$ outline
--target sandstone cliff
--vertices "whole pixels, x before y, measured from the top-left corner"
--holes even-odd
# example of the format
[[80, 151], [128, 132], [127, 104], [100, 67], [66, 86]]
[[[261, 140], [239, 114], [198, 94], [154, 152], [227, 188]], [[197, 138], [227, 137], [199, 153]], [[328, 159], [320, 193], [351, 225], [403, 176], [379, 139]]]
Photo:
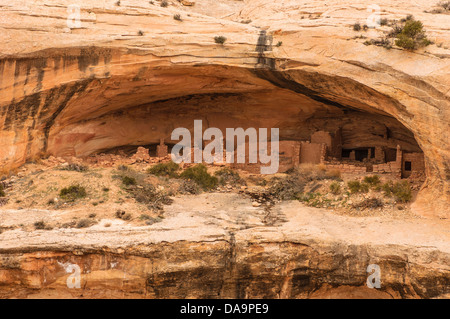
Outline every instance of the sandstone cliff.
[[[282, 203], [273, 207], [269, 215], [260, 207], [255, 209], [249, 199], [235, 194], [204, 194], [197, 197], [184, 196], [176, 199], [174, 204], [168, 207], [163, 221], [149, 226], [139, 227], [117, 222], [105, 228], [106, 221], [86, 229], [68, 229], [38, 230], [31, 233], [20, 229], [7, 231], [0, 235], [0, 298], [7, 298], [273, 298], [448, 298], [450, 291], [450, 258], [448, 225], [429, 220], [411, 219], [389, 219], [378, 217], [355, 218], [333, 215], [325, 210], [305, 207], [298, 202]], [[381, 270], [381, 287], [371, 289], [365, 284], [368, 277], [367, 266], [377, 264]], [[24, 221], [34, 215], [38, 218], [46, 213], [30, 210], [5, 212], [4, 219], [14, 221], [9, 215]], [[79, 288], [68, 285], [74, 276], [79, 276]], [[53, 215], [52, 220], [57, 220], [59, 216]]]
[[[131, 1], [70, 1], [81, 8], [81, 27], [67, 28], [67, 1], [1, 1], [0, 98], [0, 160], [3, 167], [15, 167], [31, 159], [48, 154], [63, 156], [84, 156], [102, 150], [128, 144], [141, 145], [159, 142], [160, 138], [168, 138], [175, 127], [192, 127], [194, 118], [201, 116], [210, 126], [223, 127], [231, 126], [280, 127], [281, 138], [301, 139], [317, 128], [347, 125], [347, 131], [354, 132], [356, 141], [371, 138], [377, 143], [377, 124], [369, 136], [361, 131], [361, 113], [366, 121], [386, 125], [392, 132], [392, 143], [413, 151], [420, 148], [425, 154], [427, 179], [416, 202], [417, 212], [447, 217], [450, 198], [450, 181], [449, 95], [450, 79], [448, 14], [425, 13], [434, 6], [426, 0], [405, 1], [379, 1], [380, 15], [389, 19], [399, 19], [409, 14], [422, 21], [433, 44], [414, 52], [364, 45], [364, 39], [378, 38], [388, 31], [388, 27], [370, 29], [362, 34], [351, 29], [355, 22], [365, 23], [370, 14], [365, 1], [312, 1], [305, 3], [294, 1], [275, 2], [263, 0], [231, 1], [199, 1], [192, 7], [174, 1], [167, 7], [161, 7], [159, 2]], [[272, 46], [264, 51], [257, 49], [258, 42], [271, 36]], [[223, 45], [215, 43], [214, 36], [224, 36], [227, 40]], [[173, 18], [180, 13], [181, 21]]]

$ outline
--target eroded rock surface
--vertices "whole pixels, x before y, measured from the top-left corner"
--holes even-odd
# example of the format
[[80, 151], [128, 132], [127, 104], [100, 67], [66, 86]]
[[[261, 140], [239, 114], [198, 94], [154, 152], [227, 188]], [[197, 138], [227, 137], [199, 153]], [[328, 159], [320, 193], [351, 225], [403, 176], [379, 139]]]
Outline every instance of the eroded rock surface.
[[[306, 207], [295, 201], [276, 204], [267, 219], [267, 211], [260, 207], [254, 207], [249, 199], [236, 194], [210, 193], [196, 197], [184, 196], [176, 199], [174, 204], [167, 207], [164, 221], [149, 226], [139, 227], [118, 223], [105, 228], [106, 220], [87, 229], [59, 229], [28, 232], [17, 229], [3, 232], [0, 236], [0, 296], [28, 298], [57, 297], [95, 298], [122, 297], [149, 298], [373, 298], [441, 298], [450, 292], [450, 274], [449, 225], [419, 218], [370, 217], [356, 218], [335, 215], [325, 210]], [[377, 264], [381, 270], [381, 289], [369, 289], [366, 285], [369, 264]], [[79, 267], [80, 288], [69, 288], [67, 284], [76, 274], [75, 265]], [[15, 213], [24, 215], [30, 212], [23, 210]]]

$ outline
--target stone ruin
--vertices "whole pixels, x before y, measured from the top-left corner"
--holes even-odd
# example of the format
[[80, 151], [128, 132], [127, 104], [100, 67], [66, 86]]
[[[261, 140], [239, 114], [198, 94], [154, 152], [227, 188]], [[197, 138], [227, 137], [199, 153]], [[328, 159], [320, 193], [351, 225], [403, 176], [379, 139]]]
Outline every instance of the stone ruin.
[[157, 157], [167, 157], [169, 153], [168, 152], [168, 146], [164, 144], [164, 140], [162, 139], [160, 139], [160, 143], [157, 147], [156, 154]]
[[[279, 172], [285, 172], [304, 163], [321, 164], [331, 170], [338, 170], [342, 173], [357, 174], [388, 174], [395, 178], [411, 178], [423, 180], [425, 176], [425, 165], [423, 152], [408, 152], [403, 150], [399, 144], [395, 149], [387, 146], [372, 146], [348, 148], [343, 147], [342, 131], [339, 129], [333, 133], [325, 131], [317, 131], [311, 134], [309, 140], [302, 141], [284, 140], [279, 142]], [[117, 163], [121, 161], [129, 164], [136, 163], [156, 163], [170, 159], [169, 146], [165, 144], [164, 139], [160, 139], [160, 143], [156, 147], [156, 152], [151, 155], [148, 148], [138, 147], [136, 153], [130, 157], [123, 155], [102, 154], [91, 157], [89, 161], [104, 165]], [[237, 163], [236, 153], [234, 163], [229, 164], [232, 168], [245, 170], [256, 174], [260, 172], [261, 163], [249, 163], [249, 152], [252, 148], [247, 141], [245, 146], [246, 154], [245, 163]], [[223, 155], [223, 163], [214, 163], [223, 167], [227, 154], [224, 148]], [[191, 158], [194, 159], [194, 147], [191, 151]], [[270, 142], [268, 146], [270, 153]]]
[[[310, 135], [310, 140], [304, 141], [280, 141], [279, 146], [279, 159], [280, 161], [279, 172], [283, 172], [296, 167], [303, 163], [322, 164], [326, 166], [326, 168], [339, 170], [343, 173], [351, 173], [362, 174], [366, 173], [375, 174], [388, 174], [396, 178], [414, 178], [423, 179], [425, 176], [425, 165], [423, 152], [408, 152], [403, 150], [399, 144], [395, 149], [385, 146], [373, 146], [349, 148], [343, 148], [342, 132], [339, 128], [336, 132], [332, 133], [324, 131], [317, 131]], [[260, 164], [249, 164], [247, 160], [245, 164], [233, 164], [232, 167], [243, 169], [254, 173], [258, 173]], [[246, 153], [247, 159], [249, 147], [247, 142], [246, 149]]]

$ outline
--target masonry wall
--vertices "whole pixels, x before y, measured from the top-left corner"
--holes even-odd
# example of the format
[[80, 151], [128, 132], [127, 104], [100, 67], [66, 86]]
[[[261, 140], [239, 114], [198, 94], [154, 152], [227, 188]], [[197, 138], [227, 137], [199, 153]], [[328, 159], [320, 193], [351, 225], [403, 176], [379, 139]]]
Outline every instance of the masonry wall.
[[[279, 167], [278, 172], [285, 172], [290, 169], [298, 166], [300, 159], [300, 142], [296, 141], [279, 141]], [[248, 141], [245, 146], [246, 152], [245, 163], [237, 163], [237, 154], [234, 155], [235, 162], [231, 165], [233, 168], [245, 170], [252, 173], [259, 174], [261, 166], [269, 166], [271, 163], [265, 164], [261, 164], [259, 161], [259, 155], [258, 158], [258, 163], [249, 163], [249, 152], [250, 146]], [[272, 144], [268, 143], [268, 154], [271, 154], [271, 145]], [[258, 150], [257, 145], [255, 145], [256, 152], [257, 155]]]
[[311, 143], [314, 144], [322, 144], [322, 143], [326, 144], [329, 149], [333, 148], [332, 147], [332, 143], [333, 139], [329, 132], [323, 131], [317, 131], [311, 135]]
[[[423, 172], [425, 169], [425, 164], [424, 157], [423, 153], [408, 153], [404, 152], [403, 155], [401, 168], [403, 177], [408, 177], [410, 176], [412, 172]], [[405, 168], [405, 162], [411, 162], [411, 171], [406, 171]]]
[[290, 169], [298, 166], [300, 162], [300, 142], [296, 141], [280, 141], [279, 146], [279, 172], [284, 172]]
[[351, 164], [326, 162], [326, 161], [322, 163], [325, 164], [326, 168], [330, 170], [338, 170], [342, 173], [343, 173], [352, 174], [350, 173], [361, 174], [367, 172], [367, 168], [364, 166], [359, 166]]
[[321, 160], [324, 156], [323, 152], [325, 144], [321, 144], [305, 142], [301, 142], [300, 147], [300, 163], [310, 163], [317, 164], [321, 162]]
[[384, 174], [390, 174], [396, 177], [400, 178], [401, 176], [401, 167], [399, 163], [395, 161], [391, 161], [391, 162], [373, 165], [373, 173]]
[[385, 152], [382, 147], [378, 146], [375, 147], [375, 152], [374, 157], [375, 161], [380, 162], [385, 162], [386, 158], [385, 156]]
[[412, 164], [411, 170], [414, 171], [421, 171], [425, 170], [425, 164], [424, 157], [423, 153], [408, 153], [404, 152], [403, 155], [403, 163], [407, 161], [410, 161]]
[[339, 128], [333, 135], [328, 132], [324, 131], [317, 131], [311, 135], [311, 144], [325, 144], [327, 147], [327, 155], [337, 159], [341, 159], [342, 146], [342, 142], [341, 131]]

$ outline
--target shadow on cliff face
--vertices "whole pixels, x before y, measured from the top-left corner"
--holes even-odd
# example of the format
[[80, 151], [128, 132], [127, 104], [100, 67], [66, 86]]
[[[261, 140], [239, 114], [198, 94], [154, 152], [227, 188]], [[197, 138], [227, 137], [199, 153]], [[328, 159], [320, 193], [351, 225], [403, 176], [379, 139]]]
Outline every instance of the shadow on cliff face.
[[265, 56], [265, 52], [268, 51], [272, 51], [272, 47], [273, 37], [272, 35], [267, 35], [267, 31], [263, 30], [261, 31], [260, 31], [257, 43], [255, 50], [258, 54], [257, 63], [256, 68], [267, 68], [274, 69], [275, 67], [275, 61], [273, 58], [269, 58]]

